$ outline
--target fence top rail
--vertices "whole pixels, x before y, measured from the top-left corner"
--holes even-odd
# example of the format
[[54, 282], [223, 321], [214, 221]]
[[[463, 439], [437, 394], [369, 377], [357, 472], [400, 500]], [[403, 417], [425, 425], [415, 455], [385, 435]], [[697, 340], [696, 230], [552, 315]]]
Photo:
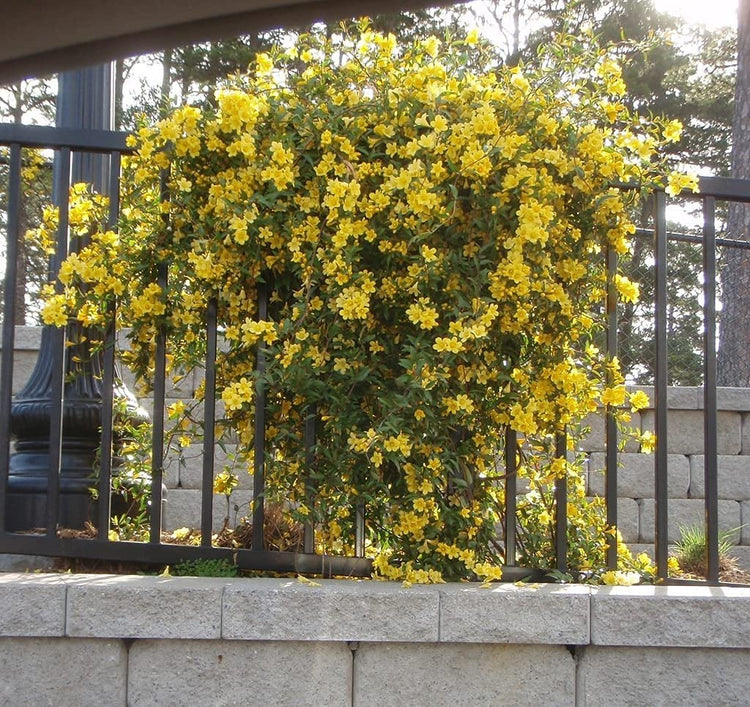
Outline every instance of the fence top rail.
[[79, 129], [49, 126], [27, 125], [15, 123], [0, 123], [0, 145], [18, 144], [24, 147], [53, 149], [66, 148], [73, 150], [98, 153], [118, 152], [123, 153], [132, 153], [134, 149], [127, 145], [127, 139], [130, 133], [124, 132], [89, 129]]
[[689, 197], [692, 196], [697, 198], [710, 196], [720, 200], [743, 202], [750, 202], [750, 181], [746, 179], [733, 178], [727, 177], [717, 177], [703, 176], [698, 179], [699, 187], [697, 192], [688, 192], [681, 195]]
[[[698, 176], [698, 191], [685, 190], [680, 193], [679, 197], [697, 199], [711, 197], [721, 201], [745, 202], [750, 203], [750, 179], [709, 176]], [[625, 183], [619, 182], [612, 185], [624, 190], [639, 190], [642, 186], [634, 182]]]
[[[135, 150], [127, 145], [128, 132], [29, 125], [14, 123], [0, 123], [0, 145], [19, 144], [24, 147], [57, 149], [66, 147], [75, 150], [90, 152], [110, 152], [131, 153]], [[720, 200], [746, 202], [750, 203], [750, 180], [726, 177], [702, 176], [698, 179], [698, 192], [685, 191], [680, 196], [698, 198], [710, 196]], [[638, 188], [632, 184], [618, 184], [622, 189]]]

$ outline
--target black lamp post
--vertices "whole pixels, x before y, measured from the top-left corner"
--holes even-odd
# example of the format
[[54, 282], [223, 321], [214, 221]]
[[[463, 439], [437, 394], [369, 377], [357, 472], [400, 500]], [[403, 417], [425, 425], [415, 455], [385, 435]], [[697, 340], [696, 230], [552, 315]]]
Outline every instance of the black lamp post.
[[[56, 521], [64, 527], [81, 528], [87, 520], [95, 519], [95, 504], [89, 489], [95, 485], [94, 474], [101, 437], [102, 405], [102, 357], [89, 349], [90, 337], [82, 326], [69, 323], [65, 337], [69, 345], [61, 345], [60, 334], [49, 327], [43, 329], [38, 360], [29, 380], [13, 401], [11, 413], [11, 431], [15, 441], [15, 450], [10, 461], [8, 485], [7, 525], [9, 530], [24, 530], [48, 525], [47, 496], [50, 468], [56, 465], [57, 444], [50, 440], [54, 406], [59, 406], [59, 392], [55, 392], [54, 368], [64, 350], [64, 402], [62, 406], [58, 513]], [[113, 130], [112, 64], [60, 74], [56, 121], [57, 127]], [[58, 206], [66, 201], [68, 183], [84, 182], [92, 184], [98, 193], [106, 193], [109, 182], [109, 160], [103, 156], [77, 153], [72, 156], [70, 175], [64, 174], [62, 160], [56, 158], [53, 180], [53, 199]], [[142, 415], [134, 398], [121, 384], [115, 388], [115, 398], [124, 398], [134, 417]]]

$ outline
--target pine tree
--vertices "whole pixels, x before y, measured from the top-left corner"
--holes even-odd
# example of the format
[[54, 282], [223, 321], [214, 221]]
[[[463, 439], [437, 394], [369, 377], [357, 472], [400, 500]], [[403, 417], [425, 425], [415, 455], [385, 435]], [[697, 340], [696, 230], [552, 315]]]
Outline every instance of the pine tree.
[[[731, 247], [725, 255], [720, 340], [718, 356], [718, 384], [724, 386], [750, 386], [750, 307], [747, 300], [750, 295], [750, 251]], [[732, 140], [732, 177], [750, 180], [750, 0], [739, 0], [737, 51], [737, 67]], [[731, 237], [747, 240], [750, 232], [750, 208], [745, 204], [731, 203], [728, 215], [728, 232]]]

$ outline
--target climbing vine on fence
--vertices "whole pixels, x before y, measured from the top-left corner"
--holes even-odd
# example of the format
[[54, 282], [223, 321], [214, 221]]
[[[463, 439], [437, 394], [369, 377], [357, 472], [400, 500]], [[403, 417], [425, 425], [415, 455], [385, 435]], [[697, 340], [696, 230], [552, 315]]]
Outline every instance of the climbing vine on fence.
[[[631, 115], [620, 100], [625, 88], [612, 51], [598, 49], [592, 37], [563, 37], [541, 50], [535, 66], [497, 67], [474, 32], [457, 41], [430, 39], [404, 46], [361, 25], [350, 35], [306, 35], [295, 46], [260, 55], [249, 73], [229, 80], [210, 107], [181, 106], [157, 124], [142, 127], [132, 139], [137, 151], [125, 167], [122, 219], [117, 232], [95, 228], [90, 243], [68, 258], [59, 274], [66, 290], [47, 299], [44, 321], [62, 325], [72, 316], [91, 326], [104, 323], [110, 302], [117, 302], [118, 326], [130, 328], [129, 365], [147, 382], [152, 372], [156, 328], [167, 326], [169, 371], [176, 377], [202, 365], [205, 355], [205, 308], [215, 298], [223, 344], [217, 362], [217, 391], [224, 405], [218, 433], [239, 440], [239, 458], [252, 468], [255, 395], [261, 383], [268, 392], [266, 497], [281, 499], [299, 521], [315, 520], [317, 549], [332, 553], [352, 550], [355, 505], [364, 504], [368, 525], [368, 548], [379, 576], [410, 581], [499, 577], [505, 557], [495, 537], [503, 519], [504, 477], [498, 459], [508, 425], [521, 436], [518, 476], [527, 480], [530, 491], [519, 499], [521, 561], [544, 567], [554, 558], [552, 483], [569, 476], [570, 560], [573, 567], [597, 569], [613, 536], [606, 528], [600, 502], [586, 500], [580, 464], [551, 454], [555, 435], [604, 404], [618, 406], [620, 418], [647, 403], [642, 394], [627, 395], [616, 361], [608, 361], [592, 342], [602, 325], [607, 247], [626, 257], [633, 228], [626, 212], [630, 195], [614, 186], [622, 181], [650, 187], [658, 180], [660, 144], [679, 138], [678, 123]], [[303, 419], [313, 405], [318, 417], [318, 439], [310, 472], [302, 437]], [[201, 433], [190, 403], [172, 408], [185, 445]], [[94, 204], [79, 187], [70, 222], [97, 221]], [[637, 298], [637, 288], [620, 273], [615, 282], [622, 299]], [[258, 288], [269, 291], [268, 317], [258, 319]], [[671, 174], [666, 185], [673, 192], [691, 184], [685, 176]], [[159, 286], [155, 273], [160, 262], [168, 265], [168, 287]], [[161, 201], [160, 177], [168, 169], [168, 201]], [[267, 365], [261, 376], [254, 365], [260, 347]]]

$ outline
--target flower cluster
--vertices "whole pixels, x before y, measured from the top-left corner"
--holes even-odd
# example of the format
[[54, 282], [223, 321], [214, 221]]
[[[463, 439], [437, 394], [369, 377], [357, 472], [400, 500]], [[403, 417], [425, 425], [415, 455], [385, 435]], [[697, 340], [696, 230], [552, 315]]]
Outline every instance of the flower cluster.
[[[356, 506], [364, 507], [377, 574], [407, 581], [500, 577], [504, 557], [494, 540], [503, 515], [504, 486], [497, 461], [508, 426], [542, 446], [602, 404], [625, 405], [627, 394], [592, 341], [602, 321], [607, 247], [626, 255], [634, 228], [627, 215], [629, 194], [614, 185], [652, 181], [659, 145], [675, 137], [675, 124], [633, 117], [619, 100], [624, 91], [619, 66], [588, 39], [564, 38], [541, 54], [537, 67], [494, 67], [475, 38], [443, 43], [435, 38], [399, 48], [394, 39], [360, 27], [357, 36], [337, 43], [318, 35], [304, 36], [294, 48], [259, 56], [255, 68], [217, 91], [213, 108], [183, 107], [132, 137], [137, 154], [127, 161], [123, 216], [118, 235], [103, 230], [63, 266], [64, 294], [50, 298], [44, 316], [52, 324], [85, 310], [104, 316], [111, 301], [118, 301], [118, 325], [131, 327], [130, 365], [146, 380], [152, 367], [154, 330], [167, 327], [170, 368], [176, 376], [201, 365], [205, 355], [205, 312], [209, 300], [216, 300], [223, 343], [217, 364], [217, 391], [225, 406], [219, 432], [235, 435], [252, 459], [254, 402], [259, 384], [268, 390], [266, 495], [280, 498], [303, 519], [313, 518], [321, 551], [352, 549]], [[534, 497], [562, 472], [580, 481], [580, 470], [548, 461], [526, 469]], [[306, 414], [316, 410], [319, 436], [311, 464], [301, 431]], [[616, 284], [623, 298], [636, 298], [638, 289], [621, 275]], [[168, 265], [167, 287], [156, 283], [158, 263]], [[168, 170], [168, 201], [160, 201], [160, 178]], [[269, 293], [267, 314], [260, 315], [259, 291]], [[259, 347], [264, 352], [265, 372], [255, 369]]]

